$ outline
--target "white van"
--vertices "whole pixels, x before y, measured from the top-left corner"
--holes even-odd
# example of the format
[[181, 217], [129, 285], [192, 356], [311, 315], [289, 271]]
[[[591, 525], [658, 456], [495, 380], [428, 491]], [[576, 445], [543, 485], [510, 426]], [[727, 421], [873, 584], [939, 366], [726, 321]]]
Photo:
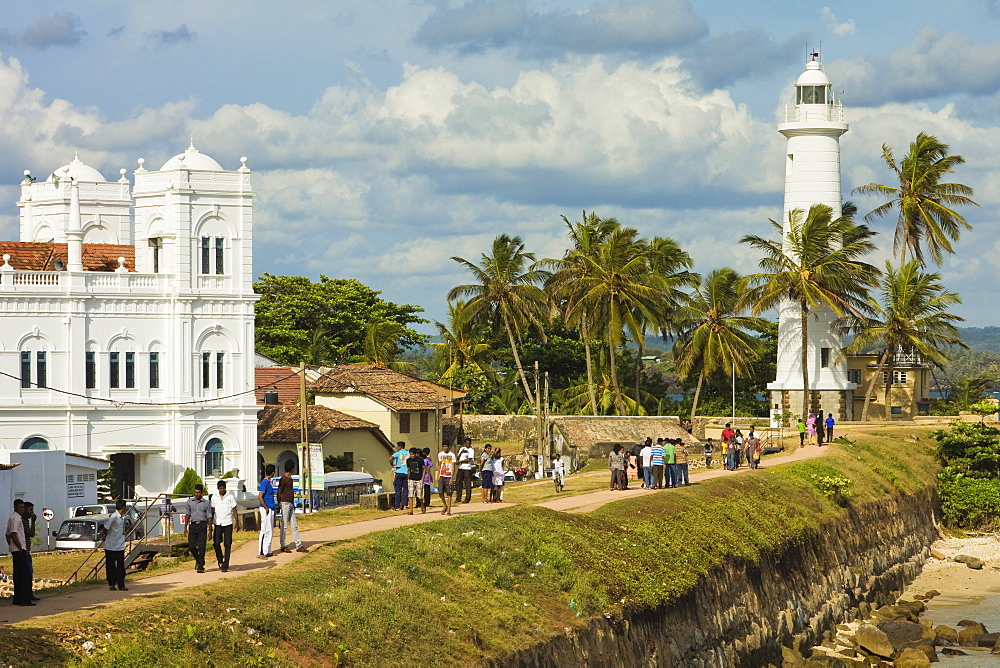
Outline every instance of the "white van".
[[[111, 516], [107, 513], [103, 514], [87, 515], [64, 520], [56, 533], [55, 550], [81, 549], [92, 550], [99, 546], [103, 538], [100, 529], [104, 522]], [[134, 509], [126, 511], [125, 519], [126, 529], [134, 523], [138, 515]], [[141, 535], [141, 526], [136, 533]], [[134, 535], [135, 539], [142, 536]]]

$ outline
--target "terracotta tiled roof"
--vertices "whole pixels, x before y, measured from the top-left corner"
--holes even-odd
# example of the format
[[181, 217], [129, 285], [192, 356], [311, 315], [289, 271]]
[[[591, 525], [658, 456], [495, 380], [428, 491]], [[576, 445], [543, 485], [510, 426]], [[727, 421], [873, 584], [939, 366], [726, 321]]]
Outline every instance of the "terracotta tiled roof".
[[378, 366], [361, 364], [336, 367], [309, 385], [312, 392], [319, 394], [336, 394], [359, 393], [367, 394], [394, 410], [428, 410], [439, 409], [451, 405], [447, 400], [441, 398], [435, 390], [422, 380]]
[[[56, 271], [55, 263], [60, 260], [64, 269], [67, 262], [67, 243], [0, 241], [0, 256], [7, 254], [11, 255], [9, 263], [16, 270], [45, 271]], [[83, 264], [85, 270], [111, 272], [118, 268], [118, 257], [125, 257], [128, 271], [135, 271], [135, 247], [131, 245], [105, 244], [83, 244]]]
[[[307, 416], [309, 423], [309, 438], [311, 442], [319, 442], [332, 431], [359, 429], [369, 431], [391, 452], [393, 446], [377, 425], [362, 419], [320, 405], [308, 405]], [[258, 422], [257, 435], [259, 443], [296, 443], [300, 441], [300, 410], [298, 406], [276, 406], [271, 405], [262, 407], [258, 413]]]
[[300, 395], [299, 376], [293, 368], [279, 366], [275, 367], [255, 367], [255, 394], [258, 403], [264, 404], [264, 392], [274, 390], [278, 392], [278, 405], [285, 405], [294, 404]]

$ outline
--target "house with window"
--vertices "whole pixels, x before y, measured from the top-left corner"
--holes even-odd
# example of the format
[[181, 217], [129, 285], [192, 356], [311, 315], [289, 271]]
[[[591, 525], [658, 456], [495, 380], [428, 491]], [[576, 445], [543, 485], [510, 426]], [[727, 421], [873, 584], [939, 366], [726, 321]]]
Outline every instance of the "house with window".
[[458, 390], [420, 380], [411, 376], [373, 365], [359, 364], [334, 367], [309, 384], [309, 389], [315, 396], [315, 403], [376, 424], [392, 443], [403, 441], [407, 447], [429, 448], [434, 455], [439, 451], [443, 436], [443, 425], [455, 412], [462, 393]]
[[[931, 369], [918, 354], [907, 351], [898, 351], [893, 366], [888, 411], [885, 404], [885, 390], [889, 372], [886, 367], [878, 369], [881, 352], [847, 356], [848, 381], [858, 385], [853, 393], [855, 419], [860, 420], [865, 400], [869, 402], [868, 419], [877, 421], [912, 420], [915, 416], [928, 413], [930, 405]], [[876, 381], [871, 393], [865, 398], [865, 392], [874, 377]]]
[[[392, 481], [392, 474], [389, 460], [393, 451], [391, 442], [376, 424], [320, 405], [308, 405], [307, 411], [309, 442], [322, 444], [324, 459], [330, 456], [342, 458], [351, 464], [351, 470], [366, 472], [383, 481]], [[292, 461], [294, 474], [300, 473], [298, 445], [301, 439], [301, 411], [298, 406], [282, 405], [265, 405], [258, 414], [259, 465], [262, 469], [266, 463], [274, 464], [280, 475], [287, 461]]]
[[154, 170], [147, 170], [141, 157], [130, 181], [124, 168], [113, 182], [77, 158], [40, 180], [26, 172], [18, 199], [20, 240], [0, 242], [0, 441], [5, 449], [55, 450], [112, 461], [116, 495], [151, 495], [171, 490], [188, 466], [204, 476], [239, 469], [243, 477], [256, 471], [257, 404], [254, 395], [254, 302], [252, 283], [253, 191], [245, 158], [237, 169], [228, 170], [192, 145]]

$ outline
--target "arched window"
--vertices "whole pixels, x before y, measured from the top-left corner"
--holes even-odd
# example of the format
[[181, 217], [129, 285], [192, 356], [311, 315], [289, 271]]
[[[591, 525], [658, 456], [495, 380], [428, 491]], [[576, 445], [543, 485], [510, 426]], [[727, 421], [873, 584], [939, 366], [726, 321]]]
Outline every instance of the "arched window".
[[224, 465], [223, 446], [221, 439], [217, 438], [212, 438], [207, 442], [205, 450], [205, 466], [204, 473], [205, 477], [215, 477], [220, 476], [224, 473], [223, 469]]
[[275, 463], [276, 467], [276, 478], [284, 474], [286, 462], [292, 462], [293, 467], [292, 472], [293, 475], [298, 474], [298, 455], [293, 450], [287, 450], [280, 453], [276, 459]]
[[49, 444], [45, 438], [35, 436], [37, 437], [31, 437], [22, 442], [21, 449], [28, 449], [49, 450]]

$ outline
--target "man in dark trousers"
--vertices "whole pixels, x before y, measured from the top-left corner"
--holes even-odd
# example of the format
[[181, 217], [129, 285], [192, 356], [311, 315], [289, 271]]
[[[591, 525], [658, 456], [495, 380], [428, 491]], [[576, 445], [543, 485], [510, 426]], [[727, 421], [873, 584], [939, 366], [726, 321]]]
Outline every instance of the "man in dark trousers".
[[6, 531], [6, 537], [12, 557], [13, 567], [13, 579], [14, 589], [13, 604], [20, 606], [31, 606], [36, 605], [31, 599], [31, 581], [29, 571], [29, 564], [23, 525], [24, 503], [22, 499], [15, 499], [13, 505], [13, 511], [8, 520]]
[[[28, 557], [29, 575], [29, 582], [33, 587], [33, 576], [34, 572], [33, 565], [33, 560], [31, 554], [31, 546], [32, 540], [36, 534], [36, 522], [37, 518], [34, 512], [34, 504], [26, 501], [24, 504], [23, 519], [23, 523], [25, 535], [25, 546]], [[32, 593], [31, 600], [36, 601], [41, 600]]]
[[126, 504], [124, 499], [118, 499], [115, 503], [116, 509], [103, 524], [105, 532], [104, 546], [106, 565], [106, 577], [110, 590], [127, 591], [124, 580], [125, 576], [124, 554], [126, 525], [124, 516]]
[[202, 484], [196, 484], [194, 490], [194, 496], [188, 502], [188, 510], [186, 515], [185, 532], [188, 538], [188, 548], [196, 563], [196, 572], [204, 573], [206, 546], [209, 522], [212, 514], [211, 505], [203, 495], [204, 490]]
[[233, 530], [237, 522], [237, 503], [233, 494], [227, 492], [227, 485], [225, 480], [219, 480], [217, 484], [218, 492], [212, 499], [212, 515], [214, 527], [213, 542], [218, 565], [221, 572], [228, 572]]
[[[457, 475], [455, 479], [455, 502], [467, 504], [471, 502], [472, 486], [472, 470], [475, 455], [472, 446], [472, 438], [466, 438], [463, 443], [457, 454], [458, 464]], [[464, 489], [464, 500], [461, 498], [463, 494]]]

